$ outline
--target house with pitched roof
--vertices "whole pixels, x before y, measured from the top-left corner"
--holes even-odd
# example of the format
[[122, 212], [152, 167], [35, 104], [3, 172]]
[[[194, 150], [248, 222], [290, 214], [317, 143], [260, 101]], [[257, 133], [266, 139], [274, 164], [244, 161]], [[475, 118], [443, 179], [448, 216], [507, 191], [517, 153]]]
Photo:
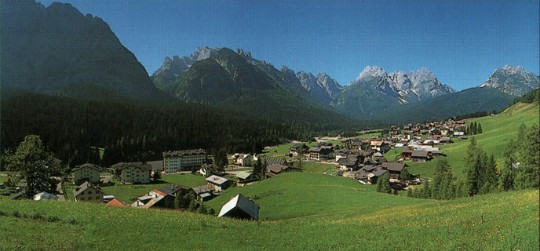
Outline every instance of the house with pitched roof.
[[260, 207], [254, 202], [250, 199], [246, 197], [241, 194], [238, 194], [222, 206], [222, 207], [217, 217], [228, 217], [242, 219], [258, 220], [259, 216], [259, 211]]
[[73, 193], [76, 202], [93, 202], [102, 203], [103, 201], [103, 196], [104, 194], [100, 188], [86, 181], [82, 184], [76, 188], [76, 189]]
[[206, 177], [206, 181], [213, 186], [213, 191], [218, 193], [227, 188], [228, 188], [229, 184], [230, 184], [229, 180], [223, 177], [213, 175], [207, 178]]
[[103, 168], [97, 165], [89, 163], [87, 163], [80, 165], [76, 166], [73, 170], [73, 180], [76, 185], [79, 185], [86, 181], [90, 182], [95, 184], [100, 182], [100, 172]]
[[389, 172], [390, 178], [391, 179], [399, 179], [401, 172], [405, 166], [405, 164], [404, 163], [390, 162], [384, 162], [386, 163], [382, 163], [381, 167]]
[[150, 183], [150, 179], [152, 168], [149, 164], [144, 163], [140, 162], [122, 162], [115, 164], [111, 167], [114, 171], [116, 177], [123, 183], [139, 184], [140, 183]]
[[420, 150], [414, 150], [411, 155], [411, 158], [413, 162], [417, 162], [421, 163], [426, 162], [429, 160], [430, 160], [429, 152], [428, 151]]
[[167, 187], [159, 189], [154, 189], [145, 195], [140, 197], [131, 205], [132, 207], [147, 208], [174, 208], [174, 201], [176, 197], [178, 192], [181, 190], [189, 191], [191, 189], [188, 187], [172, 185]]
[[201, 202], [206, 201], [213, 197], [214, 187], [212, 184], [207, 184], [203, 185], [194, 187], [191, 188], [194, 193], [195, 194], [198, 201]]

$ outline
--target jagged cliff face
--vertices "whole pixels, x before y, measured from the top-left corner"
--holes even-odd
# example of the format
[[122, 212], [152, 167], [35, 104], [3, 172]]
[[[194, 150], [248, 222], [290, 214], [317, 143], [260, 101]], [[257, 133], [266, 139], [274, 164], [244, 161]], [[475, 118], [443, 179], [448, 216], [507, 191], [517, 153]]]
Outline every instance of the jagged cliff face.
[[491, 76], [485, 82], [480, 85], [480, 87], [485, 87], [498, 89], [502, 92], [515, 96], [521, 96], [535, 89], [539, 88], [540, 80], [538, 76], [533, 73], [526, 70], [521, 66], [514, 67], [512, 66], [506, 65], [503, 67], [495, 70]]
[[[452, 88], [439, 82], [435, 75], [426, 68], [422, 68], [414, 72], [406, 73], [401, 71], [389, 74], [382, 68], [377, 66], [368, 66], [363, 70], [355, 81], [344, 89], [358, 90], [358, 96], [364, 96], [368, 89], [378, 92], [382, 97], [386, 96], [401, 104], [405, 104], [435, 97], [454, 92]], [[350, 92], [350, 90], [343, 90], [345, 91]]]
[[330, 104], [335, 96], [341, 91], [342, 87], [333, 79], [324, 73], [320, 73], [316, 76], [310, 73], [301, 71], [295, 74], [302, 86], [304, 88], [316, 99], [325, 104]]
[[2, 0], [2, 69], [1, 80], [3, 85], [32, 91], [56, 93], [68, 95], [73, 92], [78, 92], [83, 89], [87, 92], [91, 89], [95, 88], [134, 98], [150, 99], [160, 95], [159, 91], [154, 87], [144, 67], [140, 64], [132, 53], [123, 46], [107, 24], [100, 18], [82, 14], [70, 4], [53, 3], [48, 8], [31, 0]]

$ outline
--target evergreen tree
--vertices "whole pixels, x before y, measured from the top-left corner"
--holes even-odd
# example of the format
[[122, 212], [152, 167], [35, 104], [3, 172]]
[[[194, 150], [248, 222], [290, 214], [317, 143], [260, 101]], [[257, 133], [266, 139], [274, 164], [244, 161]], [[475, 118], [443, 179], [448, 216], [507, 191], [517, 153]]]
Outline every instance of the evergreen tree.
[[480, 123], [478, 123], [477, 132], [478, 134], [482, 134], [482, 128]]
[[540, 172], [539, 168], [540, 164], [540, 144], [537, 142], [540, 142], [539, 133], [537, 125], [533, 124], [528, 130], [524, 125], [520, 130], [518, 138], [518, 147], [516, 153], [516, 158], [519, 165], [518, 167], [516, 162], [517, 171], [515, 179], [515, 185], [517, 189], [538, 188], [540, 184]]
[[422, 197], [420, 198], [431, 198], [432, 196], [431, 184], [430, 184], [429, 180], [426, 179], [425, 183], [424, 181], [424, 188], [423, 188], [420, 196]]
[[436, 168], [435, 175], [432, 186], [432, 191], [431, 193], [433, 198], [441, 200], [442, 199], [451, 199], [454, 195], [455, 187], [453, 175], [450, 167], [446, 159], [439, 159], [436, 164]]
[[389, 175], [390, 174], [386, 173], [385, 174], [377, 179], [377, 191], [379, 192], [388, 193], [392, 193], [392, 189], [390, 185]]
[[407, 169], [408, 168], [403, 168], [400, 174], [399, 179], [402, 181], [406, 181], [410, 179], [410, 174]]

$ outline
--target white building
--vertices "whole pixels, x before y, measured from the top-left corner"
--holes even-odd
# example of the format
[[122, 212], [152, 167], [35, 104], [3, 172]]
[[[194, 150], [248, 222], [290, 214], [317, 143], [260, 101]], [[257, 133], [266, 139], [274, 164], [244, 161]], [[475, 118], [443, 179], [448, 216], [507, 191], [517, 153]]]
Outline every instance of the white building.
[[203, 164], [205, 164], [207, 157], [206, 151], [202, 149], [198, 149], [194, 150], [187, 150], [175, 151], [163, 152], [163, 161], [164, 169], [166, 173], [173, 173], [179, 171], [186, 170], [190, 170], [193, 168], [199, 168]]

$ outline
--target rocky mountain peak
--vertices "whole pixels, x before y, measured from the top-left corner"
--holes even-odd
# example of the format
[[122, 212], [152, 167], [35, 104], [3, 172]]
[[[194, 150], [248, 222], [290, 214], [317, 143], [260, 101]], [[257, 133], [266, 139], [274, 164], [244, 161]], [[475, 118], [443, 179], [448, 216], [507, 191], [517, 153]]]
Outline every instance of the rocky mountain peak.
[[522, 66], [516, 66], [506, 65], [501, 68], [496, 69], [488, 79], [483, 83], [479, 86], [482, 87], [495, 88], [500, 90], [501, 92], [516, 96], [521, 96], [534, 89], [539, 88], [540, 82], [539, 77], [533, 73], [528, 71]]
[[385, 70], [382, 68], [378, 66], [367, 66], [360, 74], [358, 78], [357, 77], [357, 81], [368, 77], [374, 78], [379, 77], [384, 77], [388, 76]]

